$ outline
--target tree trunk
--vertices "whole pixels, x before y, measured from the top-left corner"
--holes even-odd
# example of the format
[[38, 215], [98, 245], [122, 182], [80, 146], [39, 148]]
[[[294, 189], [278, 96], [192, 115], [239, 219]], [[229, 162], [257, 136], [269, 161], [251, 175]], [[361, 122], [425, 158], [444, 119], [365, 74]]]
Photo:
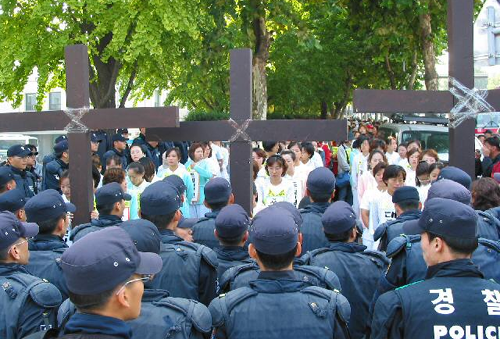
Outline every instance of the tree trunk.
[[421, 41], [422, 43], [425, 72], [425, 84], [427, 90], [438, 90], [438, 77], [436, 69], [436, 59], [432, 37], [431, 16], [427, 13], [419, 15], [419, 29]]
[[255, 15], [252, 22], [254, 36], [255, 38], [255, 49], [253, 59], [253, 119], [260, 120], [265, 120], [267, 117], [267, 79], [266, 68], [269, 58], [269, 50], [271, 43], [271, 37], [266, 27], [265, 11], [261, 8], [262, 4], [258, 1], [252, 1]]
[[328, 103], [324, 100], [322, 100], [321, 103], [321, 119], [327, 119], [328, 113]]
[[412, 59], [412, 63], [411, 68], [412, 66], [412, 71], [408, 84], [408, 90], [413, 90], [416, 79], [418, 69], [417, 56], [417, 51], [414, 51], [414, 53]]
[[385, 58], [386, 68], [389, 78], [392, 90], [396, 90], [396, 79], [395, 74], [393, 70], [389, 59], [389, 55], [386, 55]]

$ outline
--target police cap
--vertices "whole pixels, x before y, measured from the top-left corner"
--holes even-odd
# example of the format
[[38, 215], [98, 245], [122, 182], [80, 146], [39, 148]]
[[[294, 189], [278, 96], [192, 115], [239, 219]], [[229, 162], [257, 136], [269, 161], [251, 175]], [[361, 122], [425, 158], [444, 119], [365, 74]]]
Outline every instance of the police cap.
[[156, 226], [151, 222], [147, 220], [143, 219], [138, 219], [134, 220], [130, 220], [123, 222], [119, 227], [126, 231], [136, 246], [137, 250], [141, 252], [150, 252], [158, 254], [160, 253], [161, 245], [161, 236]]
[[269, 207], [274, 208], [281, 208], [287, 210], [292, 216], [299, 228], [299, 232], [303, 222], [302, 216], [300, 212], [292, 203], [284, 201], [281, 202], [277, 202]]
[[271, 255], [277, 255], [287, 253], [297, 246], [298, 238], [298, 226], [289, 212], [281, 208], [266, 208], [258, 213], [254, 218], [249, 229], [251, 242], [256, 249], [260, 252]]
[[325, 211], [321, 219], [325, 233], [330, 234], [339, 234], [347, 231], [354, 228], [356, 225], [356, 216], [350, 204], [343, 201], [337, 201], [329, 206]]
[[442, 198], [434, 198], [427, 201], [421, 215], [420, 219], [408, 221], [403, 224], [403, 229], [406, 234], [419, 234], [424, 232], [428, 232], [436, 235], [453, 237], [463, 239], [473, 239], [477, 238], [477, 214], [473, 208], [469, 206], [454, 200]]
[[15, 157], [13, 156], [22, 157], [26, 157], [32, 154], [31, 150], [29, 148], [19, 144], [18, 144], [10, 147], [9, 148], [7, 151], [7, 157]]
[[119, 141], [125, 142], [129, 140], [129, 139], [122, 136], [122, 134], [116, 134], [112, 136], [112, 142]]
[[65, 251], [61, 258], [61, 265], [68, 289], [73, 293], [81, 295], [94, 295], [109, 291], [124, 283], [134, 274], [149, 275], [158, 273], [162, 266], [162, 261], [158, 254], [138, 251], [134, 243], [126, 231], [116, 226], [111, 226], [100, 231], [88, 234]]
[[227, 202], [232, 192], [232, 189], [230, 184], [226, 179], [218, 177], [219, 178], [214, 178], [207, 182], [204, 189], [206, 203], [211, 204], [222, 203]]
[[174, 212], [180, 208], [181, 204], [180, 196], [178, 190], [170, 183], [163, 181], [158, 181], [148, 186], [143, 192], [140, 197], [141, 213], [149, 216], [158, 215], [167, 215]]
[[437, 198], [444, 198], [454, 200], [462, 203], [468, 205], [471, 203], [471, 192], [460, 184], [454, 181], [446, 179], [441, 179], [441, 180], [434, 182], [429, 189], [426, 204], [430, 199]]
[[54, 145], [53, 149], [55, 154], [61, 154], [69, 149], [69, 145], [67, 140], [65, 139]]
[[9, 211], [14, 213], [21, 209], [25, 206], [26, 202], [25, 194], [19, 189], [13, 189], [15, 190], [10, 190], [0, 195], [0, 211]]
[[183, 216], [182, 216], [178, 223], [177, 228], [186, 229], [190, 229], [200, 220], [197, 218], [186, 218]]
[[238, 204], [232, 204], [234, 205], [229, 205], [221, 209], [215, 220], [215, 228], [218, 234], [222, 238], [227, 239], [231, 239], [236, 238], [240, 236], [247, 231], [250, 221], [249, 217], [245, 210]]
[[71, 203], [66, 203], [58, 192], [53, 189], [48, 189], [41, 192], [37, 195], [29, 199], [25, 206], [27, 220], [31, 222], [37, 222], [55, 219], [68, 212], [73, 213], [76, 211], [76, 207]]
[[169, 175], [162, 180], [169, 183], [170, 183], [178, 190], [180, 195], [184, 194], [186, 190], [186, 186], [183, 180], [177, 175]]
[[8, 248], [17, 241], [20, 237], [30, 238], [35, 236], [38, 234], [39, 228], [37, 224], [33, 223], [28, 223], [22, 222], [17, 219], [15, 215], [8, 211], [0, 212], [0, 251]]
[[334, 174], [328, 168], [324, 167], [318, 167], [309, 173], [306, 184], [308, 191], [313, 194], [324, 195], [330, 195], [334, 192], [336, 182]]
[[404, 186], [397, 188], [393, 194], [392, 198], [392, 202], [397, 204], [398, 203], [405, 201], [417, 201], [417, 203], [420, 199], [418, 191], [415, 187], [409, 186]]
[[131, 196], [124, 192], [120, 184], [115, 182], [104, 185], [95, 192], [96, 205], [103, 205], [112, 204], [122, 200], [127, 200], [127, 201], [131, 200]]
[[449, 166], [442, 169], [437, 179], [438, 180], [444, 179], [448, 179], [456, 182], [462, 185], [469, 190], [470, 190], [472, 182], [471, 176], [461, 169], [453, 166]]
[[12, 172], [10, 167], [6, 166], [2, 166], [1, 168], [0, 166], [0, 186], [4, 185], [13, 180], [15, 180]]

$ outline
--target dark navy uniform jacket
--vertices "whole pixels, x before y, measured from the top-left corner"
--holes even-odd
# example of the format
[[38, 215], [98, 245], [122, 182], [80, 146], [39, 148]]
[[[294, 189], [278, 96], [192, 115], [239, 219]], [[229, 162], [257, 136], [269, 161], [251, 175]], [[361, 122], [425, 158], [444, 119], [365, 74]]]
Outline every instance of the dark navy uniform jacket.
[[123, 169], [126, 169], [128, 165], [128, 161], [127, 156], [124, 152], [121, 152], [117, 150], [114, 148], [112, 148], [112, 149], [103, 154], [103, 160], [102, 164], [103, 170], [105, 170], [106, 164], [106, 160], [110, 157], [114, 155], [115, 155], [121, 158], [122, 166]]
[[29, 263], [27, 266], [27, 270], [32, 274], [48, 281], [57, 287], [62, 294], [63, 300], [69, 297], [66, 283], [60, 264], [60, 258], [64, 252], [68, 247], [64, 240], [58, 236], [54, 235], [50, 235], [38, 234], [35, 238], [29, 241], [29, 248], [30, 254]]
[[[387, 256], [393, 260], [386, 274], [381, 277], [374, 297], [374, 301], [382, 294], [393, 289], [424, 279], [427, 269], [426, 263], [423, 258], [423, 254], [420, 235], [406, 235], [395, 238], [388, 246]], [[479, 245], [472, 255], [472, 261], [484, 275], [486, 279], [492, 279], [496, 281], [500, 281], [500, 242], [482, 238], [479, 238]]]
[[28, 198], [33, 197], [37, 192], [37, 184], [36, 179], [32, 173], [28, 171], [18, 169], [14, 167], [6, 165], [11, 169], [16, 183], [16, 188], [23, 192], [25, 197]]
[[163, 261], [163, 265], [162, 269], [155, 277], [151, 284], [150, 288], [168, 290], [172, 296], [198, 300], [207, 306], [216, 296], [216, 286], [218, 261], [215, 252], [208, 247], [198, 244], [187, 242], [176, 235], [170, 229], [160, 230], [162, 240], [160, 256]]
[[343, 288], [342, 293], [347, 299], [351, 306], [351, 319], [349, 326], [352, 338], [363, 338], [369, 325], [369, 307], [376, 289], [377, 282], [389, 263], [389, 261], [383, 253], [374, 251], [367, 251], [365, 246], [354, 243], [347, 243], [333, 242], [329, 247], [316, 250], [308, 253], [302, 257], [306, 264], [321, 267], [327, 267], [338, 276], [341, 284]]
[[106, 227], [117, 226], [122, 223], [122, 219], [120, 217], [113, 215], [99, 215], [99, 219], [92, 219], [90, 223], [83, 224], [76, 227], [71, 231], [70, 240], [75, 241], [79, 240], [84, 236], [92, 232], [98, 231]]
[[476, 210], [478, 217], [478, 236], [482, 238], [490, 239], [495, 241], [500, 240], [500, 221], [495, 213], [491, 212], [493, 210], [483, 211]]
[[406, 221], [419, 219], [421, 215], [421, 211], [417, 210], [413, 210], [405, 212], [393, 220], [388, 221], [378, 226], [375, 232], [374, 236], [374, 240], [376, 241], [380, 240], [378, 250], [385, 252], [390, 241], [396, 237], [404, 233], [403, 229], [403, 225]]
[[[64, 330], [64, 334], [75, 334], [71, 338], [79, 339], [82, 338], [90, 338], [89, 334], [99, 334], [108, 336], [111, 338], [132, 339], [132, 331], [129, 324], [119, 319], [110, 317], [93, 314], [83, 313], [75, 313], [66, 324]], [[61, 337], [65, 339], [65, 336]]]
[[204, 218], [200, 218], [192, 227], [193, 237], [194, 242], [204, 245], [212, 249], [214, 249], [220, 246], [219, 243], [214, 234], [215, 226], [215, 219], [221, 210], [219, 210], [206, 213]]
[[247, 264], [253, 262], [248, 253], [248, 250], [243, 247], [237, 246], [222, 246], [214, 249], [218, 259], [218, 263], [217, 272], [218, 280], [220, 280], [223, 274], [230, 268], [236, 266]]
[[253, 338], [265, 339], [270, 338], [349, 338], [347, 324], [349, 320], [350, 310], [347, 300], [337, 291], [332, 291], [310, 285], [299, 280], [295, 280], [296, 276], [293, 271], [281, 271], [279, 272], [261, 272], [256, 280], [251, 282], [249, 287], [243, 287], [224, 294], [213, 300], [209, 307], [213, 320], [214, 331], [213, 338], [236, 338], [240, 339]]
[[403, 338], [407, 339], [420, 338], [480, 338], [497, 337], [500, 325], [500, 318], [498, 310], [500, 287], [497, 283], [485, 280], [482, 274], [470, 260], [462, 259], [442, 263], [428, 268], [424, 281], [408, 285], [382, 295], [376, 303], [371, 331], [371, 338]]
[[303, 236], [302, 251], [304, 253], [320, 248], [327, 247], [329, 244], [324, 234], [321, 218], [326, 209], [330, 206], [330, 203], [313, 203], [300, 210], [301, 216], [302, 214], [303, 223], [300, 230]]
[[54, 327], [58, 324], [56, 323], [57, 309], [62, 301], [61, 294], [55, 286], [37, 277], [30, 275], [24, 266], [17, 264], [0, 264], [0, 301], [0, 338], [5, 339], [19, 339], [36, 332]]
[[45, 177], [43, 183], [43, 188], [44, 190], [48, 189], [52, 189], [56, 190], [60, 193], [62, 192], [60, 188], [60, 177], [65, 170], [69, 169], [69, 164], [67, 164], [60, 159], [55, 159], [47, 164], [45, 170]]

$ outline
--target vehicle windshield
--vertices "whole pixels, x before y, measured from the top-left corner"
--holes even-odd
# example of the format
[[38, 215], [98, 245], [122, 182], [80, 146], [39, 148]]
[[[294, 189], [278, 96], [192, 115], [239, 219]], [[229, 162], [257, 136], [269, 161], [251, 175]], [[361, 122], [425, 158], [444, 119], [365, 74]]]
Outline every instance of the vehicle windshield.
[[449, 153], [449, 135], [447, 132], [425, 131], [418, 131], [414, 130], [412, 131], [406, 131], [402, 132], [402, 141], [407, 142], [413, 140], [419, 140], [422, 145], [422, 149], [434, 149], [438, 153]]
[[485, 114], [480, 114], [477, 116], [477, 120], [476, 127], [481, 128], [491, 128], [489, 127], [498, 128], [500, 125], [500, 113], [483, 113]]

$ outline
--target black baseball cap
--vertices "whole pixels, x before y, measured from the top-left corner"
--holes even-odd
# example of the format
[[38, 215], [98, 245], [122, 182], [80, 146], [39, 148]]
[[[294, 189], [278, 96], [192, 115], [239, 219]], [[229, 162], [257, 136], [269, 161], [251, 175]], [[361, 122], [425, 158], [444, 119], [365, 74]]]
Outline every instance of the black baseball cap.
[[37, 195], [29, 199], [25, 206], [27, 220], [31, 222], [37, 222], [49, 220], [57, 218], [63, 214], [68, 212], [73, 213], [77, 210], [74, 204], [65, 202], [60, 194], [55, 189], [48, 189], [41, 192]]
[[31, 150], [23, 145], [19, 144], [18, 144], [10, 147], [7, 152], [7, 157], [12, 157], [16, 156], [21, 157], [25, 157], [31, 155]]
[[125, 142], [129, 140], [129, 139], [124, 137], [120, 134], [114, 134], [112, 138], [112, 142], [119, 141]]
[[4, 166], [0, 167], [0, 185], [4, 185], [13, 180], [15, 180], [14, 175], [12, 172], [11, 168], [8, 166]]
[[229, 239], [236, 238], [240, 236], [247, 231], [250, 223], [249, 217], [245, 210], [238, 204], [232, 204], [234, 205], [229, 205], [221, 209], [215, 220], [215, 228], [218, 234], [222, 238]]
[[141, 213], [148, 216], [157, 215], [167, 215], [174, 212], [180, 208], [181, 204], [179, 191], [170, 183], [163, 181], [158, 181], [148, 186], [141, 195], [140, 199]]
[[328, 168], [324, 167], [318, 167], [309, 173], [306, 184], [307, 190], [313, 194], [330, 195], [332, 194], [335, 188], [336, 180], [334, 174]]
[[96, 191], [95, 195], [96, 205], [101, 205], [113, 204], [117, 202], [122, 200], [122, 199], [127, 201], [131, 200], [131, 196], [123, 191], [121, 185], [115, 182], [114, 182], [104, 185]]
[[207, 182], [204, 188], [205, 197], [206, 203], [211, 204], [222, 203], [227, 202], [232, 192], [232, 189], [229, 181], [223, 178], [218, 177], [212, 179]]
[[330, 205], [326, 210], [321, 218], [322, 225], [325, 233], [330, 234], [338, 234], [353, 229], [356, 225], [356, 216], [350, 204], [349, 204], [344, 201], [337, 201]]
[[13, 189], [15, 190], [10, 190], [0, 195], [0, 211], [9, 211], [14, 213], [21, 209], [25, 206], [27, 199], [25, 196], [24, 192], [19, 189]]
[[38, 225], [34, 223], [30, 223], [22, 222], [12, 213], [8, 211], [0, 212], [0, 251], [8, 248], [17, 241], [21, 237], [31, 238], [37, 235], [39, 231]]

